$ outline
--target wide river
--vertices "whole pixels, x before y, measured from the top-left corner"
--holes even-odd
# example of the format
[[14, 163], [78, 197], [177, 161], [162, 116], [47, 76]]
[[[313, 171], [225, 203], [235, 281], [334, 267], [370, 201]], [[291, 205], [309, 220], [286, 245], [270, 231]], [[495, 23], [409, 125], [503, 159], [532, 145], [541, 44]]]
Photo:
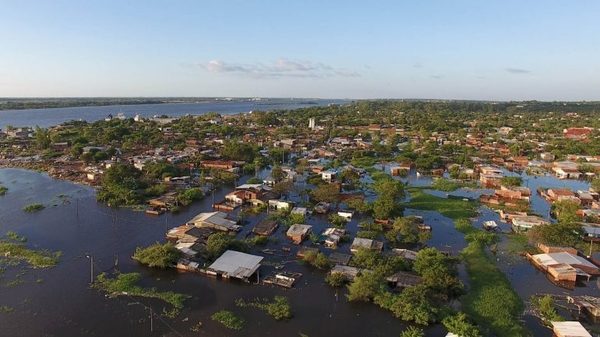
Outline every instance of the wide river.
[[294, 109], [315, 106], [322, 106], [330, 104], [345, 104], [350, 102], [349, 100], [323, 99], [263, 99], [259, 101], [248, 100], [220, 101], [213, 100], [194, 103], [176, 103], [154, 104], [122, 105], [57, 108], [18, 110], [6, 110], [0, 111], [0, 129], [4, 129], [8, 125], [17, 127], [24, 126], [34, 126], [47, 127], [57, 125], [67, 121], [76, 120], [83, 120], [91, 122], [106, 118], [110, 113], [114, 116], [122, 112], [126, 117], [133, 117], [137, 114], [143, 117], [151, 117], [155, 115], [167, 115], [173, 117], [187, 115], [199, 115], [211, 112], [216, 112], [222, 114], [233, 114], [259, 110], [263, 111], [285, 109]]

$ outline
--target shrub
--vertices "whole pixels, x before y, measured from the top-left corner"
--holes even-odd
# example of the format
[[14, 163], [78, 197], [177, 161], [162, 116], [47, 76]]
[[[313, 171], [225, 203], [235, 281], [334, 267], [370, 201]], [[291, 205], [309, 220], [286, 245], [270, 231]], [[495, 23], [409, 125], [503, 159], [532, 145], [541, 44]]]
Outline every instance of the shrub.
[[30, 213], [36, 212], [41, 210], [45, 208], [45, 206], [39, 203], [34, 203], [28, 205], [23, 208], [23, 211]]
[[211, 316], [211, 319], [220, 323], [226, 327], [230, 329], [237, 330], [241, 330], [245, 324], [245, 320], [235, 315], [232, 311], [222, 310], [215, 313]]
[[156, 243], [145, 248], [137, 247], [135, 252], [132, 258], [137, 261], [151, 267], [166, 268], [175, 265], [181, 254], [181, 252], [170, 243], [161, 244]]

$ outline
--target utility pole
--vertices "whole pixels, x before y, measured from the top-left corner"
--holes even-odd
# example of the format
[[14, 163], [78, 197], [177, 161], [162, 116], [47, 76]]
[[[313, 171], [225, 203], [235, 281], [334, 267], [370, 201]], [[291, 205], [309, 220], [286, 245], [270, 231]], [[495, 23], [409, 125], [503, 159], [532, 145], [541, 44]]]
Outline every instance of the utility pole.
[[93, 257], [90, 253], [89, 255], [86, 255], [86, 259], [87, 257], [90, 261], [90, 284], [93, 284], [94, 280], [94, 272], [93, 267], [94, 269], [94, 262]]
[[150, 308], [150, 324], [151, 332], [153, 332], [153, 311], [151, 307]]

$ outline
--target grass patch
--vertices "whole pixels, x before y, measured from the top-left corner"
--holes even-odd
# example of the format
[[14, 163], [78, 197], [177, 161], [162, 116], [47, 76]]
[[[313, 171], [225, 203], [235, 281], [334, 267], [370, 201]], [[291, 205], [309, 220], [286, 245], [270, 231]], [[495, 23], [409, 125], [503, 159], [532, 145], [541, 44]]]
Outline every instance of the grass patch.
[[28, 239], [24, 236], [21, 236], [16, 233], [17, 232], [12, 231], [8, 231], [5, 236], [6, 236], [7, 239], [18, 242], [26, 242], [27, 240]]
[[474, 188], [478, 187], [476, 182], [464, 182], [456, 180], [452, 180], [444, 178], [439, 178], [434, 180], [430, 187], [433, 189], [438, 190], [446, 192], [451, 192], [461, 188], [467, 188], [465, 187]]
[[530, 244], [528, 238], [525, 234], [512, 233], [507, 236], [507, 243], [506, 250], [510, 253], [516, 255], [528, 252], [533, 254], [537, 254], [539, 252], [538, 249]]
[[0, 241], [0, 260], [4, 259], [13, 262], [21, 262], [23, 261], [27, 263], [33, 268], [43, 268], [52, 267], [57, 264], [62, 253], [60, 252], [53, 252], [46, 250], [36, 250], [28, 249], [23, 243]]
[[237, 330], [241, 330], [245, 324], [245, 320], [235, 315], [233, 312], [225, 310], [221, 310], [214, 313], [211, 317], [211, 319], [220, 323], [226, 327], [230, 329]]
[[477, 202], [454, 198], [442, 198], [427, 193], [421, 188], [412, 187], [407, 190], [410, 194], [410, 201], [401, 204], [403, 206], [409, 208], [424, 210], [436, 211], [443, 215], [452, 219], [469, 218], [477, 215], [476, 210]]
[[246, 301], [242, 299], [237, 299], [235, 304], [239, 307], [252, 307], [260, 309], [266, 312], [275, 319], [278, 320], [290, 319], [292, 316], [291, 307], [287, 298], [283, 296], [275, 296], [271, 302], [267, 299], [256, 299], [252, 301]]
[[1, 305], [3, 306], [0, 306], [0, 313], [10, 313], [14, 311], [14, 308], [4, 305]]
[[499, 270], [491, 259], [487, 256], [484, 245], [474, 240], [462, 252], [462, 256], [465, 262], [470, 281], [470, 288], [463, 300], [464, 310], [482, 327], [492, 332], [498, 337], [527, 336], [528, 334], [519, 321], [520, 314], [523, 310], [522, 302], [511, 286], [503, 273]]
[[126, 295], [138, 297], [153, 298], [161, 300], [169, 304], [173, 307], [171, 311], [164, 310], [165, 316], [172, 317], [176, 316], [183, 307], [183, 303], [187, 296], [182, 294], [169, 291], [160, 292], [154, 288], [144, 288], [137, 285], [137, 284], [141, 279], [141, 275], [138, 273], [117, 274], [116, 278], [109, 278], [106, 273], [102, 273], [97, 278], [93, 285], [94, 288], [101, 290], [113, 296], [117, 296]]
[[30, 204], [24, 207], [23, 206], [23, 211], [30, 213], [36, 212], [41, 210], [45, 208], [46, 207], [42, 204], [38, 203], [32, 203], [34, 204]]
[[0, 196], [4, 196], [8, 190], [9, 189], [4, 186], [0, 185]]

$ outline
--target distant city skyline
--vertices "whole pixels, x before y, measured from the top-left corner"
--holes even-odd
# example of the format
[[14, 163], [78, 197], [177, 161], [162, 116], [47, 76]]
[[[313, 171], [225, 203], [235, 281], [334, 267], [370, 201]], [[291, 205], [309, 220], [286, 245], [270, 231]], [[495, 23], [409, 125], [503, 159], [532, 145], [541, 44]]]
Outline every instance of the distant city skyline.
[[600, 10], [600, 2], [588, 0], [574, 1], [476, 1], [472, 0], [400, 2], [308, 1], [289, 2], [275, 1], [172, 2], [156, 1], [8, 1], [2, 1], [0, 28], [0, 97], [290, 97], [363, 99], [388, 98], [491, 100], [600, 100], [600, 24], [596, 17]]

